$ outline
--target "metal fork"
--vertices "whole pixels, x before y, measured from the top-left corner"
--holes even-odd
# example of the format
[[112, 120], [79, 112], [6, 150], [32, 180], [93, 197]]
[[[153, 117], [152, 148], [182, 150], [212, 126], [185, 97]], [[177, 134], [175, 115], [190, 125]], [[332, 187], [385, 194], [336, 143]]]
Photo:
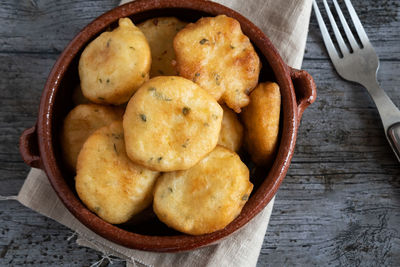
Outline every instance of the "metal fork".
[[[347, 80], [358, 83], [365, 87], [374, 101], [380, 115], [382, 121], [386, 137], [400, 162], [400, 112], [377, 82], [377, 73], [379, 66], [379, 59], [372, 46], [358, 17], [350, 0], [344, 0], [344, 1], [354, 25], [362, 46], [361, 48], [356, 41], [336, 0], [333, 0], [334, 5], [345, 33], [352, 49], [352, 53], [347, 46], [339, 30], [326, 0], [323, 1], [329, 20], [333, 29], [334, 35], [339, 47], [338, 52], [335, 47], [330, 36], [315, 0], [313, 0], [313, 5], [314, 9], [326, 48], [336, 70], [341, 77]], [[338, 53], [340, 50], [342, 56]]]

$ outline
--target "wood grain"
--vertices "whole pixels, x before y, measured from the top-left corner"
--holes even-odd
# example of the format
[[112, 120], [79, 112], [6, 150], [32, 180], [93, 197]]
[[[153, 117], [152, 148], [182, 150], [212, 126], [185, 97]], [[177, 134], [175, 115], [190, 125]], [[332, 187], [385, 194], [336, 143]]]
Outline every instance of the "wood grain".
[[[316, 21], [312, 15], [303, 68], [312, 74], [318, 86], [318, 100], [306, 110], [301, 125], [295, 154], [288, 174], [278, 192], [273, 212], [257, 266], [323, 265], [396, 266], [400, 261], [400, 167], [385, 139], [378, 114], [372, 101], [363, 87], [340, 80], [326, 54]], [[12, 195], [17, 193], [29, 169], [21, 160], [18, 150], [18, 139], [22, 131], [35, 123], [41, 92], [49, 71], [62, 50], [76, 33], [95, 17], [117, 5], [117, 1], [98, 0], [94, 1], [6, 0], [0, 4], [0, 99], [0, 195]], [[0, 201], [0, 266], [30, 265], [35, 266], [89, 266], [101, 258], [101, 253], [77, 246], [73, 240], [67, 240], [72, 233], [69, 229], [26, 208], [14, 201]], [[381, 60], [381, 66], [378, 76], [380, 83], [397, 106], [400, 106], [400, 39], [399, 2], [395, 0], [368, 1], [352, 0], [354, 5]], [[117, 262], [112, 266], [123, 266], [122, 262]]]

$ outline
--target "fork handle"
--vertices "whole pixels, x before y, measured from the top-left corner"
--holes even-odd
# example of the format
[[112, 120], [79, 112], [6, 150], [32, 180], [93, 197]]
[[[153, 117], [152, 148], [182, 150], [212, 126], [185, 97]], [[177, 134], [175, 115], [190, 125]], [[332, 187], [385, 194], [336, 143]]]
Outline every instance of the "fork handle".
[[399, 110], [385, 92], [379, 85], [375, 78], [367, 83], [363, 84], [368, 91], [375, 103], [379, 112], [384, 128], [386, 136], [392, 148], [395, 153], [398, 160], [400, 161], [400, 112]]

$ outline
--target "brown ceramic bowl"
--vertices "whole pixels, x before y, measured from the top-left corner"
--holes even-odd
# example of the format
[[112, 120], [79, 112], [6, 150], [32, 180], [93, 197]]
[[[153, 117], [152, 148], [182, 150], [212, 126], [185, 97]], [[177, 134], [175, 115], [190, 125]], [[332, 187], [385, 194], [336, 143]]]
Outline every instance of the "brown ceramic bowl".
[[[139, 0], [116, 8], [102, 15], [87, 26], [73, 39], [60, 56], [54, 66], [45, 85], [41, 99], [37, 123], [34, 127], [25, 130], [20, 139], [20, 151], [25, 162], [30, 166], [43, 169], [46, 173], [52, 186], [62, 201], [69, 210], [79, 221], [98, 234], [125, 247], [150, 251], [171, 252], [189, 250], [213, 243], [227, 236], [242, 227], [264, 208], [274, 196], [288, 169], [294, 150], [297, 132], [301, 116], [306, 107], [314, 101], [316, 96], [316, 87], [311, 77], [307, 72], [292, 69], [285, 64], [268, 38], [251, 22], [236, 12], [219, 4], [202, 0]], [[209, 234], [198, 236], [185, 235], [171, 230], [154, 218], [143, 223], [139, 223], [133, 227], [126, 225], [113, 225], [104, 221], [88, 210], [78, 198], [74, 188], [74, 176], [64, 167], [60, 152], [59, 135], [60, 127], [65, 116], [73, 106], [71, 98], [73, 89], [79, 82], [77, 70], [77, 64], [81, 53], [85, 46], [102, 32], [111, 27], [115, 26], [120, 17], [130, 17], [136, 24], [152, 17], [165, 16], [175, 16], [187, 21], [195, 21], [203, 16], [215, 16], [220, 14], [225, 14], [239, 21], [243, 31], [252, 41], [263, 63], [263, 69], [260, 76], [260, 81], [273, 80], [279, 84], [282, 97], [282, 109], [279, 147], [276, 159], [272, 167], [259, 167], [253, 172], [252, 181], [255, 186], [252, 195], [240, 214], [235, 220], [222, 230]]]

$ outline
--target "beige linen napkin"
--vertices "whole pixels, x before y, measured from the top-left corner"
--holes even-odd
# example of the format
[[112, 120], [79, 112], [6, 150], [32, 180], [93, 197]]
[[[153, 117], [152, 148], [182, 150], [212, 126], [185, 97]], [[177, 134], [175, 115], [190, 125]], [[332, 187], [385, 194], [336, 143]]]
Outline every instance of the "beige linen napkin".
[[[80, 245], [87, 246], [102, 252], [105, 258], [112, 255], [126, 260], [128, 266], [189, 266], [193, 267], [200, 266], [255, 266], [257, 261], [272, 210], [274, 199], [268, 204], [266, 208], [244, 227], [219, 243], [203, 248], [188, 252], [178, 253], [155, 253], [128, 249], [104, 239], [81, 224], [63, 205], [55, 193], [43, 171], [32, 168], [17, 198], [20, 203], [48, 217], [53, 219], [75, 231], [78, 237], [76, 242]], [[311, 0], [219, 0], [218, 2], [234, 9], [249, 19], [264, 31], [278, 49], [283, 59], [292, 67], [300, 68], [303, 57], [311, 9]], [[130, 1], [121, 1], [125, 3]]]

